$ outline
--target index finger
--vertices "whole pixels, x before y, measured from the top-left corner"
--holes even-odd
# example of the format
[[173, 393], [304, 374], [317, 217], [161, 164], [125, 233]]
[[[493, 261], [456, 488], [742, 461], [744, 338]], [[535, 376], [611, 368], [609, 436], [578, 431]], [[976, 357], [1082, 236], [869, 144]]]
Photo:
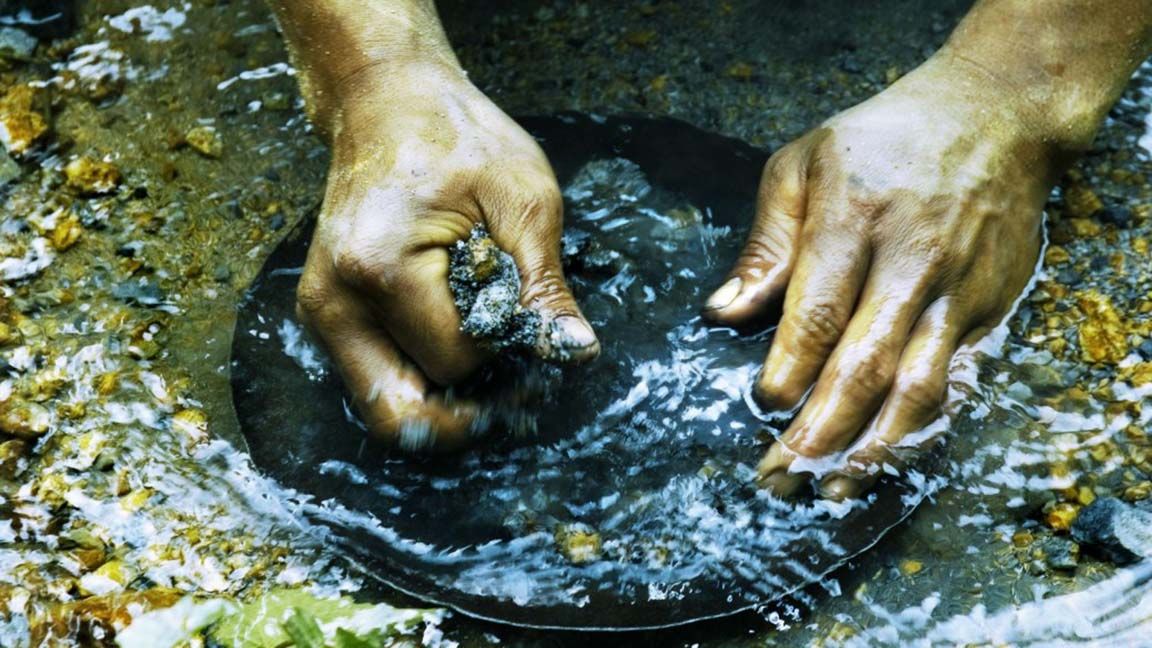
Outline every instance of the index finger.
[[309, 328], [316, 332], [338, 367], [358, 411], [373, 434], [406, 450], [453, 449], [468, 444], [479, 412], [474, 404], [462, 401], [451, 401], [435, 392], [433, 386], [412, 361], [406, 358], [386, 332], [353, 306], [341, 311], [337, 304], [325, 313], [308, 318]]

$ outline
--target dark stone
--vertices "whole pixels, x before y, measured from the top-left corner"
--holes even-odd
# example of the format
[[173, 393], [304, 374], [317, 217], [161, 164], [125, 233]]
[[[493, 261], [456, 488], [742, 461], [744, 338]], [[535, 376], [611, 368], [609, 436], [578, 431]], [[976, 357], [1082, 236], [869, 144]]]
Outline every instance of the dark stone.
[[220, 208], [222, 215], [230, 216], [235, 219], [239, 219], [243, 218], [244, 214], [243, 208], [238, 200], [233, 199], [227, 201], [220, 206]]
[[112, 290], [113, 296], [130, 304], [151, 307], [158, 306], [165, 303], [164, 294], [160, 287], [153, 282], [143, 281], [127, 282], [115, 285]]
[[226, 283], [231, 279], [232, 273], [230, 266], [226, 263], [221, 263], [216, 265], [213, 271], [213, 279], [220, 283]]
[[278, 231], [284, 227], [286, 223], [286, 219], [284, 215], [280, 213], [277, 213], [270, 219], [269, 226], [273, 231]]
[[1152, 557], [1152, 511], [1127, 504], [1117, 498], [1100, 498], [1082, 510], [1071, 529], [1072, 537], [1082, 545], [1090, 547], [1100, 554], [1118, 564], [1127, 564], [1143, 558]]
[[1145, 339], [1138, 347], [1137, 350], [1143, 360], [1152, 360], [1152, 340]]
[[1039, 549], [1043, 552], [1045, 564], [1051, 569], [1064, 570], [1072, 570], [1077, 567], [1080, 550], [1079, 545], [1069, 539], [1058, 536], [1051, 536], [1039, 542]]
[[567, 272], [589, 274], [597, 277], [610, 276], [621, 270], [624, 264], [622, 255], [614, 250], [605, 249], [585, 231], [577, 229], [566, 229], [562, 235], [561, 244], [562, 263]]
[[1056, 278], [1057, 282], [1063, 285], [1071, 287], [1078, 285], [1081, 281], [1081, 275], [1073, 269], [1065, 267], [1058, 271]]
[[12, 159], [4, 152], [0, 150], [0, 188], [1, 188], [14, 181], [19, 179], [22, 174], [22, 170], [19, 164]]
[[1043, 395], [1052, 395], [1065, 388], [1066, 382], [1059, 370], [1049, 365], [1028, 364], [1021, 365], [1021, 370], [1026, 384], [1035, 393]]
[[1128, 228], [1132, 223], [1133, 218], [1132, 212], [1128, 207], [1111, 205], [1108, 206], [1098, 214], [1098, 218], [1103, 222], [1114, 225], [1119, 228]]

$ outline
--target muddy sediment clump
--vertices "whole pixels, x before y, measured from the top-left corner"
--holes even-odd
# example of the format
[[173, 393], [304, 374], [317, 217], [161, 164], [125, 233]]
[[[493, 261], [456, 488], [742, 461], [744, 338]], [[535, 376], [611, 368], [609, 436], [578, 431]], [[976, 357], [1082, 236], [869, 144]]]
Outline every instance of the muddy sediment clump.
[[519, 301], [521, 283], [517, 266], [511, 255], [499, 248], [482, 225], [476, 225], [467, 239], [459, 241], [450, 249], [449, 283], [461, 318], [461, 330], [475, 338], [483, 347], [497, 352], [529, 350], [534, 346], [540, 333], [541, 319], [539, 314], [522, 306]]

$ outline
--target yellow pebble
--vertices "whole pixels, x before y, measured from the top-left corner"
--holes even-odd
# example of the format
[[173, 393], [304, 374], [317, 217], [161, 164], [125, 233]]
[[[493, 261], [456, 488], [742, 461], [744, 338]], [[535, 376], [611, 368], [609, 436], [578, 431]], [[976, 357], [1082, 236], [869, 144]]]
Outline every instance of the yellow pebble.
[[1078, 516], [1081, 506], [1065, 502], [1061, 502], [1054, 505], [1047, 515], [1046, 520], [1047, 524], [1053, 529], [1059, 531], [1068, 531]]
[[1030, 532], [1025, 530], [1021, 530], [1014, 533], [1012, 537], [1012, 541], [1013, 545], [1019, 548], [1028, 547], [1034, 540], [1034, 535]]
[[743, 62], [738, 62], [731, 65], [726, 71], [727, 76], [743, 81], [749, 81], [752, 77], [754, 73], [754, 69], [750, 64]]
[[915, 560], [904, 560], [901, 564], [900, 569], [905, 575], [912, 576], [922, 571], [923, 567], [922, 562]]

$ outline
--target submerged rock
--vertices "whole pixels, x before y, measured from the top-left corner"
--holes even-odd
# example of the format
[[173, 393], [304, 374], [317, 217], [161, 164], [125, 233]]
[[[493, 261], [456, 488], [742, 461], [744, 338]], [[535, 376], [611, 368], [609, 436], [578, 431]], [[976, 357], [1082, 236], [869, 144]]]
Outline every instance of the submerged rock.
[[0, 413], [0, 431], [27, 440], [34, 439], [46, 433], [49, 429], [51, 422], [51, 416], [47, 408], [37, 403], [28, 402], [6, 406]]
[[600, 558], [602, 545], [600, 535], [583, 523], [572, 523], [574, 524], [561, 525], [555, 530], [554, 537], [558, 550], [568, 561], [574, 564], [584, 564]]
[[467, 240], [457, 242], [450, 252], [449, 283], [462, 320], [461, 329], [475, 338], [484, 346], [497, 351], [532, 348], [538, 338], [541, 322], [540, 315], [519, 305], [520, 279], [518, 270], [512, 257], [497, 246], [482, 226], [476, 225]]
[[185, 136], [185, 140], [190, 147], [206, 157], [211, 158], [220, 158], [223, 152], [223, 143], [219, 134], [216, 128], [212, 126], [198, 126], [188, 131]]
[[1079, 545], [1061, 536], [1051, 536], [1038, 543], [1036, 549], [1037, 557], [1042, 558], [1048, 568], [1059, 570], [1072, 570], [1077, 568], [1080, 551]]
[[0, 26], [0, 58], [8, 59], [25, 60], [30, 58], [38, 44], [38, 40], [24, 30], [7, 26]]
[[118, 167], [110, 161], [102, 160], [87, 156], [72, 159], [64, 168], [67, 186], [82, 195], [90, 195], [105, 194], [112, 191], [120, 184], [122, 177]]
[[1089, 546], [1118, 564], [1125, 564], [1144, 558], [1152, 557], [1152, 510], [1136, 507], [1115, 498], [1101, 498], [1083, 510], [1071, 528], [1072, 537], [1083, 545]]
[[0, 150], [0, 189], [20, 177], [22, 172], [21, 167], [6, 153]]
[[12, 86], [0, 100], [0, 142], [12, 156], [22, 156], [36, 143], [44, 137], [49, 130], [49, 122], [41, 112], [45, 101], [43, 90], [27, 84]]

